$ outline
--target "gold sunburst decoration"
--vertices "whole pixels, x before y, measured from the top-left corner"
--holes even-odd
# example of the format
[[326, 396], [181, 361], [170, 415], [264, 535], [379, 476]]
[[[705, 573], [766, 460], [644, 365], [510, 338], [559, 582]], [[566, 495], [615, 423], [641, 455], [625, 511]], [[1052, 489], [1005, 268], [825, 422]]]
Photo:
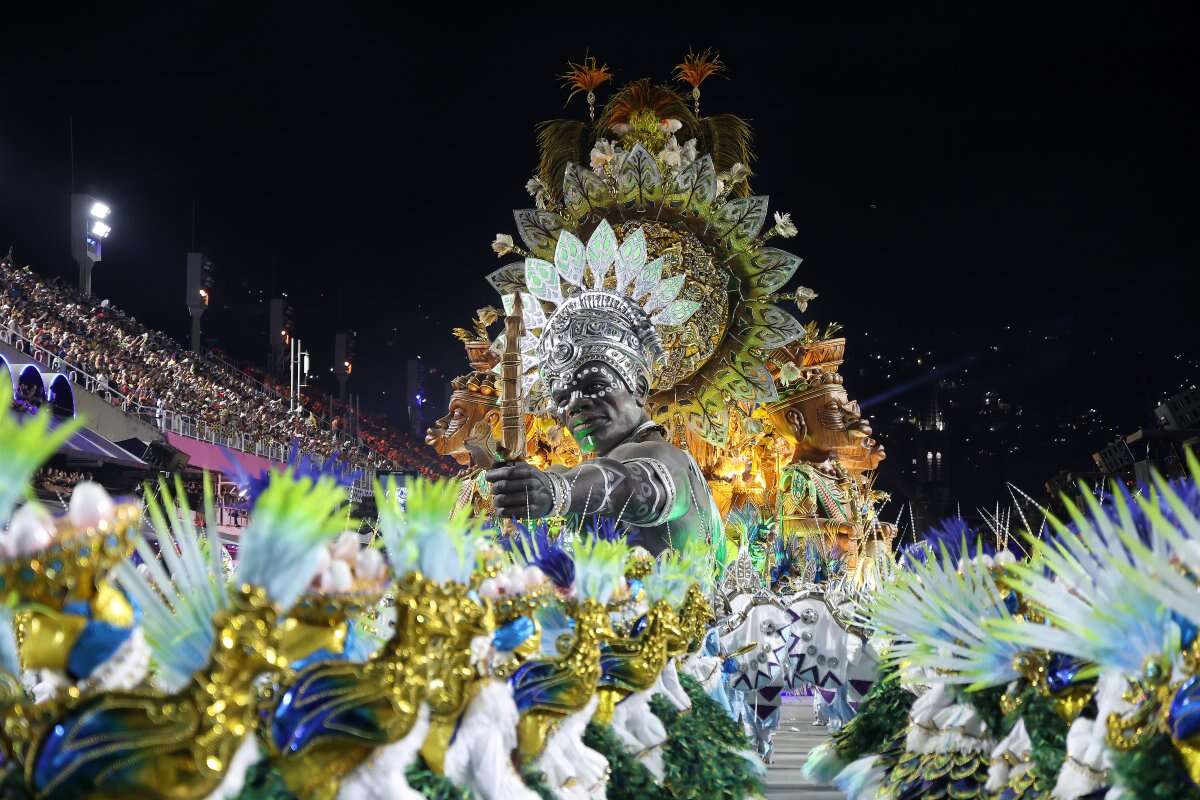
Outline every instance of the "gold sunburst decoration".
[[[513, 212], [525, 260], [507, 264], [486, 277], [508, 307], [521, 295], [526, 334], [522, 342], [522, 385], [532, 409], [540, 409], [546, 398], [539, 380], [538, 346], [548, 320], [560, 305], [583, 291], [604, 290], [643, 304], [667, 351], [652, 381], [648, 412], [678, 441], [695, 436], [720, 450], [754, 404], [778, 400], [775, 378], [764, 362], [767, 355], [802, 338], [805, 329], [776, 301], [792, 302], [795, 293], [783, 290], [800, 265], [800, 258], [767, 242], [796, 235], [788, 215], [776, 212], [771, 227], [767, 196], [752, 196], [745, 181], [752, 157], [750, 126], [733, 114], [695, 115], [683, 92], [642, 77], [616, 89], [592, 125], [582, 120], [553, 120], [540, 124], [538, 180], [552, 202]], [[679, 79], [697, 85], [725, 68], [717, 55], [710, 50], [690, 54], [675, 70]], [[588, 90], [612, 73], [587, 58], [583, 64], [573, 64], [565, 79], [576, 92]], [[491, 349], [500, 353], [505, 343], [497, 338]]]

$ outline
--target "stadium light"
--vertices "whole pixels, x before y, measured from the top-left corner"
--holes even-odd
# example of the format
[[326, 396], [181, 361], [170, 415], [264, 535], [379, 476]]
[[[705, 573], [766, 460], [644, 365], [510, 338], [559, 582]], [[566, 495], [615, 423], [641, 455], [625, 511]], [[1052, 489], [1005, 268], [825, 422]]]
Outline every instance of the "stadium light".
[[73, 258], [80, 266], [80, 291], [89, 297], [92, 293], [92, 271], [95, 264], [102, 260], [102, 241], [108, 237], [112, 231], [112, 226], [106, 221], [111, 215], [111, 208], [105, 203], [88, 194], [74, 193], [71, 197], [71, 228], [70, 251]]

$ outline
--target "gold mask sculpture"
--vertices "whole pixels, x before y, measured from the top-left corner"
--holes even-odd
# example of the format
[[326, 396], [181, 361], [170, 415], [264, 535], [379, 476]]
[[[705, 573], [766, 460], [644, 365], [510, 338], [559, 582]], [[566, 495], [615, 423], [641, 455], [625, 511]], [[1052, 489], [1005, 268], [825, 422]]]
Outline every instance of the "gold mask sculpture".
[[[451, 380], [452, 393], [447, 413], [436, 421], [426, 432], [426, 443], [433, 447], [440, 455], [449, 456], [465, 467], [471, 465], [471, 455], [467, 447], [468, 441], [473, 434], [478, 435], [478, 426], [487, 426], [494, 437], [499, 437], [501, 417], [498, 398], [497, 376], [486, 369], [478, 369], [486, 362], [472, 361], [472, 372]], [[468, 354], [473, 352], [468, 344]]]

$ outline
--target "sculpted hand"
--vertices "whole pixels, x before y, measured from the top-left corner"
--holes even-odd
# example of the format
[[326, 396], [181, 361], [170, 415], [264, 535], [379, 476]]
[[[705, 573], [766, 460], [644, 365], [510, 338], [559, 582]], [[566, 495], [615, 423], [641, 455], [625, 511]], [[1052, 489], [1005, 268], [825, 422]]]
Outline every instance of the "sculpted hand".
[[546, 516], [552, 511], [553, 497], [550, 481], [546, 474], [526, 463], [522, 462], [497, 467], [487, 471], [486, 478], [490, 483], [496, 510], [502, 517], [537, 518]]

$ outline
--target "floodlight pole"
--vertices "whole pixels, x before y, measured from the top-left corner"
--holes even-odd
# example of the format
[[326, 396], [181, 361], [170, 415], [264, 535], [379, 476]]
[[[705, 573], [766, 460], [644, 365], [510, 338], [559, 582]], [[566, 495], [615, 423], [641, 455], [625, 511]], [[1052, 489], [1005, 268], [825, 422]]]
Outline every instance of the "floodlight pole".
[[308, 385], [305, 379], [307, 375], [307, 358], [309, 354], [302, 350], [302, 341], [294, 337], [291, 341], [290, 353], [289, 386], [290, 401], [289, 410], [293, 411], [302, 405], [302, 389]]
[[207, 260], [203, 254], [198, 252], [189, 252], [186, 259], [187, 271], [185, 301], [191, 317], [191, 350], [196, 353], [201, 353], [201, 319], [208, 306], [208, 290], [205, 285], [204, 276], [205, 264]]
[[92, 296], [92, 271], [95, 263], [101, 260], [101, 237], [91, 234], [92, 218], [90, 212], [97, 202], [95, 198], [87, 194], [73, 193], [71, 197], [71, 255], [80, 266], [80, 278], [79, 285], [81, 293], [86, 296]]

